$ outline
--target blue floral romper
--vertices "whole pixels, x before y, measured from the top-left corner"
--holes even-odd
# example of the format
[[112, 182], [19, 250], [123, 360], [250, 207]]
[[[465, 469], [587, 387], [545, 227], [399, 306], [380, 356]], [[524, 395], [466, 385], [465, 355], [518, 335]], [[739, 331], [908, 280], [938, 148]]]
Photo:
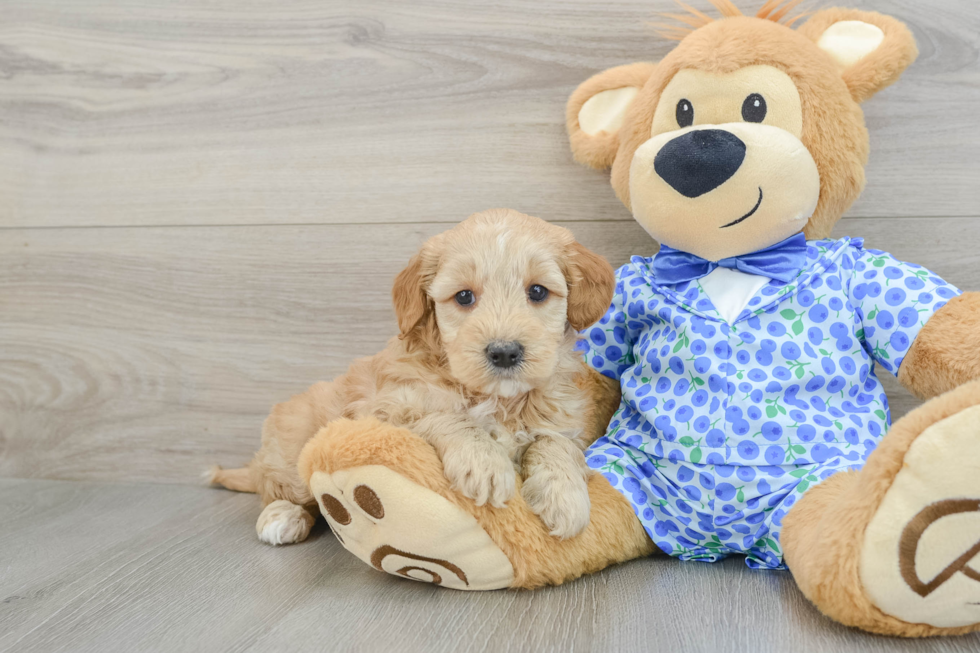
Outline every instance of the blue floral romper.
[[652, 540], [665, 552], [685, 560], [716, 561], [733, 553], [746, 555], [749, 567], [783, 569], [780, 533], [783, 518], [802, 493], [840, 470], [861, 467], [890, 425], [889, 404], [874, 370], [876, 362], [894, 375], [922, 325], [959, 291], [920, 266], [898, 261], [887, 253], [863, 248], [861, 239], [808, 241], [806, 265], [792, 282], [769, 281], [730, 325], [722, 319], [698, 281], [659, 287], [650, 271], [651, 258], [636, 257], [617, 271], [617, 286], [612, 306], [600, 322], [583, 332], [586, 360], [594, 369], [621, 382], [622, 402], [606, 433], [585, 452], [589, 466], [600, 472], [629, 499]]

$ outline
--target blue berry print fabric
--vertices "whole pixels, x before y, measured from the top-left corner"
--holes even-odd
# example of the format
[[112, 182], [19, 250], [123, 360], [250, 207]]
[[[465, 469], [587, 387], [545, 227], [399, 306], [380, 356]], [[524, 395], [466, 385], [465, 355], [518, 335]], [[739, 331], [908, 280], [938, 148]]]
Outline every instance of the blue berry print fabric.
[[723, 320], [697, 281], [668, 286], [657, 285], [650, 270], [651, 258], [636, 257], [617, 271], [617, 286], [612, 306], [600, 322], [583, 332], [586, 361], [596, 370], [621, 382], [622, 402], [607, 431], [586, 453], [588, 463], [629, 499], [653, 541], [667, 553], [685, 559], [715, 561], [733, 553], [746, 554], [749, 567], [783, 568], [780, 533], [783, 517], [805, 491], [841, 470], [860, 467], [891, 424], [887, 399], [875, 374], [876, 364], [894, 375], [923, 324], [960, 291], [920, 266], [901, 262], [884, 252], [864, 248], [861, 239], [808, 241], [806, 265], [792, 282], [768, 282], [730, 325]]

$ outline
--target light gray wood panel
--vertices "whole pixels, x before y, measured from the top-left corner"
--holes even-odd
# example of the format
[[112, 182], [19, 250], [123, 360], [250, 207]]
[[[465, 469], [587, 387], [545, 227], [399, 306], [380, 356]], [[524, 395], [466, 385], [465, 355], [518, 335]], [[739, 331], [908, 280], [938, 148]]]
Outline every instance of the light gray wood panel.
[[[489, 206], [509, 206], [566, 220], [629, 220], [603, 175], [573, 164], [563, 131], [564, 103], [573, 87], [598, 70], [640, 59], [656, 60], [672, 48], [647, 25], [659, 11], [675, 9], [672, 0], [502, 0], [488, 4], [433, 0], [295, 0], [271, 3], [117, 0], [68, 4], [60, 0], [5, 0], [0, 45], [0, 226], [417, 222], [452, 222]], [[863, 0], [853, 4], [893, 14], [911, 25], [923, 54], [901, 81], [866, 106], [873, 143], [868, 189], [850, 214], [856, 216], [975, 216], [980, 202], [977, 107], [980, 103], [980, 65], [976, 56], [980, 6], [974, 1]], [[762, 0], [741, 1], [752, 11]]]
[[[238, 465], [246, 462], [258, 444], [260, 424], [273, 403], [342, 372], [352, 358], [374, 353], [396, 332], [389, 291], [394, 276], [423, 239], [446, 228], [439, 224], [411, 225], [43, 229], [7, 230], [0, 239], [0, 475], [85, 480], [195, 483], [208, 464]], [[980, 237], [980, 218], [925, 219], [856, 219], [844, 225], [872, 245], [926, 266], [966, 289], [980, 289], [980, 251], [971, 245]], [[580, 239], [619, 266], [632, 254], [651, 254], [655, 245], [635, 223], [584, 222], [571, 224]], [[917, 403], [894, 383], [889, 385], [896, 419]]]
[[257, 542], [253, 527], [259, 504], [254, 496], [200, 488], [142, 485], [113, 485], [0, 479], [0, 547], [5, 553], [0, 570], [0, 649], [25, 653], [56, 651], [405, 651], [608, 651], [815, 652], [976, 651], [980, 643], [978, 636], [910, 642], [876, 637], [842, 627], [821, 616], [800, 594], [788, 573], [751, 571], [737, 558], [717, 564], [683, 563], [661, 557], [634, 561], [556, 588], [525, 592], [455, 592], [378, 573], [345, 551], [320, 522], [312, 538], [302, 545], [274, 548]]

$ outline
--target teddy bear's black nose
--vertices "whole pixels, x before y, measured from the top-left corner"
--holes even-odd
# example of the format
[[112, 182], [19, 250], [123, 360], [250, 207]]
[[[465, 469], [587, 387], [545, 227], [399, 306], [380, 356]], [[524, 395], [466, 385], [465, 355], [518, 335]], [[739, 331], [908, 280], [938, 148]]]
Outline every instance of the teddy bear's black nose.
[[744, 160], [746, 149], [744, 142], [730, 132], [718, 129], [702, 129], [688, 132], [669, 141], [657, 154], [654, 161], [654, 169], [659, 176], [678, 192], [689, 198], [695, 198], [717, 188], [733, 176]]

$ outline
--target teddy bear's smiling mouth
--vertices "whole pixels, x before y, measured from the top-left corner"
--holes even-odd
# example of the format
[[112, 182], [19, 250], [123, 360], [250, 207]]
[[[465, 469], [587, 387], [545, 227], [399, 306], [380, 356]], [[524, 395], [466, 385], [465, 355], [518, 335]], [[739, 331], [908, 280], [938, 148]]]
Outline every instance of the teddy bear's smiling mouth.
[[749, 212], [743, 216], [727, 224], [721, 226], [720, 228], [725, 228], [733, 226], [738, 224], [742, 222], [752, 216], [759, 208], [763, 200], [763, 192], [760, 186], [759, 188], [759, 197], [757, 202], [753, 208]]

